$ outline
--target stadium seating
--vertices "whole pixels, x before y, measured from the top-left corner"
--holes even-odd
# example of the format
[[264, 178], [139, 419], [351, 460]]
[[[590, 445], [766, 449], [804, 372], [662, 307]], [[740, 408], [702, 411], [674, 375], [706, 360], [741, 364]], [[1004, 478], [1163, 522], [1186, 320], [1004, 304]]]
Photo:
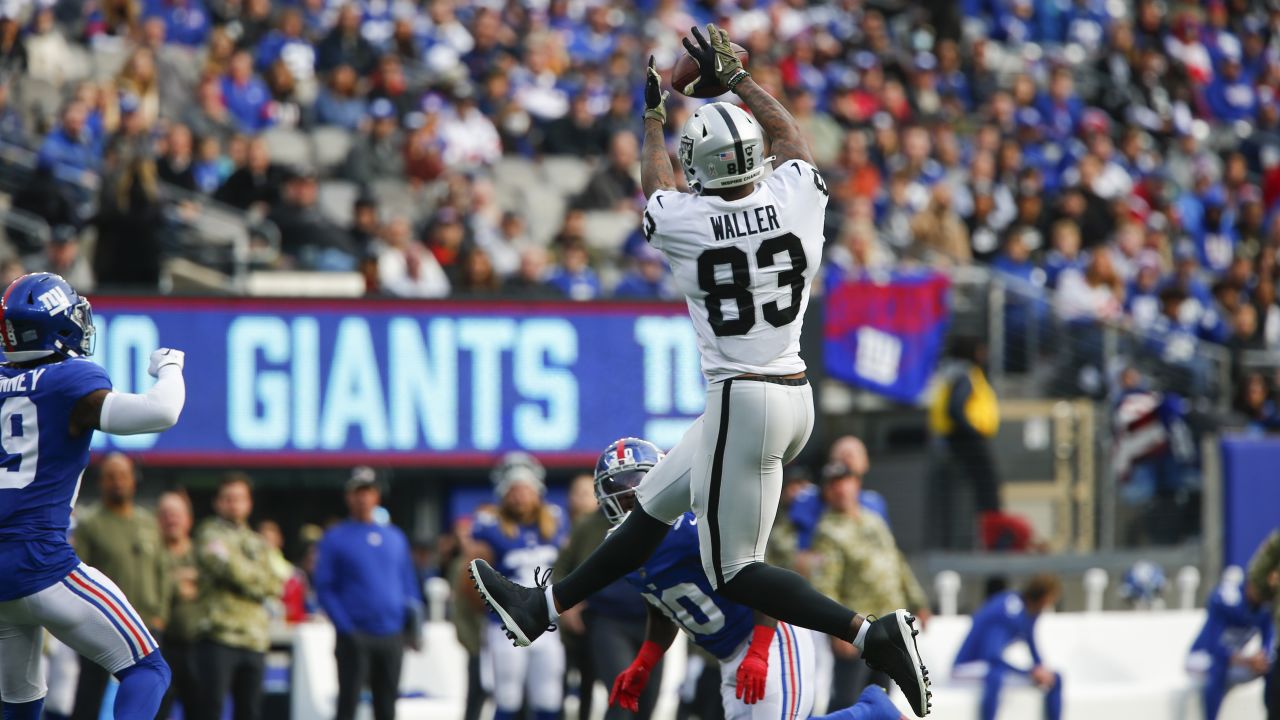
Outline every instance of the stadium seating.
[[342, 128], [322, 126], [311, 131], [312, 155], [316, 169], [323, 173], [330, 173], [343, 163], [349, 152], [352, 142], [351, 134]]
[[281, 164], [300, 170], [313, 170], [315, 165], [312, 154], [312, 150], [314, 139], [307, 134], [297, 130], [282, 128], [272, 128], [263, 132], [262, 136], [268, 144], [273, 160]]

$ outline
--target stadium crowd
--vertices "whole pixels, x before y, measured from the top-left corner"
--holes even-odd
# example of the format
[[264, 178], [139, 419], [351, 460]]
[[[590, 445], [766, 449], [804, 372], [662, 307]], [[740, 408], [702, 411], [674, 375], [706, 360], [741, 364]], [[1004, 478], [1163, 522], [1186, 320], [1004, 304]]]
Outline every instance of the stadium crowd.
[[[879, 272], [919, 262], [938, 267], [986, 264], [1036, 297], [1061, 288], [1051, 305], [1009, 309], [1009, 335], [1019, 336], [1051, 314], [1096, 355], [1098, 322], [1118, 322], [1144, 332], [1147, 351], [1184, 370], [1195, 393], [1211, 383], [1196, 347], [1209, 341], [1235, 350], [1280, 348], [1275, 212], [1280, 187], [1280, 14], [1253, 0], [1213, 0], [1206, 3], [992, 0], [906, 5], [854, 2], [574, 2], [516, 3], [173, 0], [7, 0], [0, 13], [0, 140], [37, 149], [37, 173], [14, 193], [11, 204], [46, 220], [48, 239], [10, 229], [10, 274], [22, 267], [60, 270], [79, 286], [157, 286], [164, 257], [178, 252], [166, 229], [185, 222], [203, 198], [213, 198], [277, 229], [279, 252], [255, 256], [266, 268], [361, 271], [371, 294], [409, 296], [673, 297], [667, 269], [637, 231], [644, 201], [636, 177], [641, 62], [650, 52], [669, 69], [690, 25], [718, 21], [751, 52], [756, 80], [783, 99], [804, 128], [833, 195], [827, 224], [832, 274]], [[541, 175], [507, 176], [508, 160], [559, 158], [587, 160], [589, 172], [570, 192], [549, 172], [554, 203], [532, 192]], [[617, 243], [600, 243], [593, 219], [602, 214], [628, 230]], [[673, 107], [671, 130], [677, 132], [694, 101]], [[97, 229], [92, 255], [78, 246], [87, 226]], [[55, 90], [40, 106], [32, 84]], [[87, 59], [95, 73], [72, 72]]]

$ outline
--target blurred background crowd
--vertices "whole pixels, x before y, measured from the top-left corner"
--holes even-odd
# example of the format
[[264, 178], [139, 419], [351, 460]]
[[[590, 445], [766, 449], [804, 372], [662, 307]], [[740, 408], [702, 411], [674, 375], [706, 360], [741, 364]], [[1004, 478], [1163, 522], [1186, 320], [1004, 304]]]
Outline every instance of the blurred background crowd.
[[[1249, 421], [1267, 430], [1279, 425], [1270, 366], [1243, 363], [1249, 353], [1280, 349], [1275, 212], [1280, 185], [1280, 11], [1254, 0], [1176, 4], [1153, 0], [969, 0], [961, 4], [799, 0], [711, 2], [572, 0], [522, 2], [264, 0], [7, 0], [0, 7], [0, 189], [7, 197], [5, 271], [56, 269], [78, 287], [418, 297], [672, 298], [668, 269], [637, 232], [644, 200], [637, 183], [640, 70], [650, 52], [667, 73], [690, 25], [715, 20], [751, 52], [754, 76], [794, 112], [833, 193], [828, 211], [829, 275], [888, 273], [914, 264], [960, 271], [975, 266], [989, 270], [1009, 289], [1002, 363], [1013, 372], [1035, 365], [1025, 337], [1061, 333], [1074, 353], [1057, 389], [1099, 395], [1119, 386], [1104, 360], [1103, 325], [1139, 334], [1133, 352], [1159, 358], [1185, 395], [1232, 394]], [[1231, 350], [1228, 384], [1203, 354]], [[679, 129], [693, 102], [673, 106], [671, 129]]]
[[[229, 0], [6, 0], [0, 11], [0, 140], [36, 151], [34, 170], [42, 182], [12, 202], [47, 222], [56, 251], [32, 243], [42, 237], [9, 238], [13, 251], [103, 285], [156, 285], [168, 254], [159, 226], [182, 220], [182, 201], [208, 198], [272, 221], [279, 236], [272, 268], [368, 271], [368, 291], [409, 296], [494, 293], [536, 286], [580, 300], [613, 294], [667, 296], [656, 263], [629, 232], [615, 247], [602, 247], [584, 213], [610, 210], [634, 222], [643, 202], [635, 178], [640, 61], [651, 52], [669, 69], [690, 25], [716, 20], [751, 52], [754, 76], [796, 114], [834, 193], [827, 227], [835, 268], [867, 272], [914, 260], [936, 265], [989, 264], [1034, 286], [1069, 289], [1056, 311], [1066, 318], [1126, 319], [1139, 327], [1174, 325], [1195, 339], [1246, 345], [1280, 344], [1280, 315], [1275, 304], [1273, 211], [1279, 194], [1280, 14], [1249, 0], [1198, 4], [1006, 1], [898, 5], [876, 2], [493, 2], [368, 2]], [[533, 211], [507, 195], [542, 190], [520, 162], [506, 179], [503, 160], [572, 157], [550, 182], [562, 201]], [[100, 241], [83, 266], [71, 244], [92, 224]], [[671, 128], [687, 118], [689, 103], [676, 103]], [[625, 274], [634, 264], [647, 284]]]

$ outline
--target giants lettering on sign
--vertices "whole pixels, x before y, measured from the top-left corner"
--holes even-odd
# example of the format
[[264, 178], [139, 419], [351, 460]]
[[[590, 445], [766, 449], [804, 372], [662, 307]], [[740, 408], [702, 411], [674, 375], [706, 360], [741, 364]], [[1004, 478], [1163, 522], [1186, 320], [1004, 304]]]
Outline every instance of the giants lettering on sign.
[[519, 449], [535, 453], [554, 464], [592, 463], [598, 450], [619, 437], [640, 434], [670, 448], [703, 408], [704, 393], [695, 335], [682, 304], [448, 303], [147, 299], [94, 298], [99, 338], [97, 355], [120, 391], [143, 392], [153, 381], [146, 373], [149, 352], [162, 345], [186, 350], [188, 398], [181, 422], [165, 434], [122, 437], [95, 436], [94, 450], [130, 450], [152, 464], [343, 465], [365, 461], [382, 465], [489, 464], [498, 453]]

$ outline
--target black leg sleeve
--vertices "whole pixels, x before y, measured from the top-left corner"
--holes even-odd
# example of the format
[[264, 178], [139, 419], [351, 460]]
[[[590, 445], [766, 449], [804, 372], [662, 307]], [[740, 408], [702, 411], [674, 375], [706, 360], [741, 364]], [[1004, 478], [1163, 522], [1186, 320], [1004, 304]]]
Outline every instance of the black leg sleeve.
[[553, 593], [561, 608], [566, 610], [577, 605], [615, 581], [641, 566], [657, 548], [670, 530], [670, 526], [650, 516], [637, 506], [620, 526], [578, 567], [553, 587]]
[[731, 600], [748, 606], [778, 620], [800, 627], [804, 627], [851, 642], [854, 638], [852, 623], [855, 613], [818, 592], [801, 576], [793, 571], [756, 562], [742, 569], [719, 589], [720, 593]]

